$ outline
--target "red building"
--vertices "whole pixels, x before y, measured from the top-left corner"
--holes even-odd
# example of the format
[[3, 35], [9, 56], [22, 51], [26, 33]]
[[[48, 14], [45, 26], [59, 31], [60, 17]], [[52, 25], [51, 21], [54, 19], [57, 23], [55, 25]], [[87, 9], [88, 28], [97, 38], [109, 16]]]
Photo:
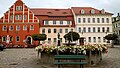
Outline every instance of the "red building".
[[33, 40], [32, 42], [32, 38], [31, 35], [34, 34], [38, 34], [39, 32], [39, 20], [33, 13], [21, 0], [17, 0], [9, 9], [5, 14], [4, 12], [4, 16], [0, 19], [0, 43], [6, 44], [7, 43], [17, 45], [23, 45], [27, 43], [28, 44], [32, 44]]

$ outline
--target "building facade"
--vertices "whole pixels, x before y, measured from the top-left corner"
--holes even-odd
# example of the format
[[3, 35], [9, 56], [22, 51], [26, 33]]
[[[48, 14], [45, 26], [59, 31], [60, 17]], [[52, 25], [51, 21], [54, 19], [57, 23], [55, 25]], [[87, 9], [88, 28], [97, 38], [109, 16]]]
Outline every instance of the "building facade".
[[64, 44], [65, 41], [63, 36], [67, 33], [71, 31], [75, 31], [74, 28], [75, 28], [75, 24], [73, 16], [71, 9], [41, 9], [37, 8], [39, 9], [31, 9], [38, 18], [40, 22], [40, 32], [39, 33], [48, 35], [47, 36], [47, 40], [45, 41], [49, 42], [49, 44], [57, 45], [57, 38], [58, 32], [60, 34], [60, 38], [61, 42], [63, 42]]
[[91, 7], [72, 7], [71, 9], [73, 12], [75, 20], [75, 27], [76, 33], [77, 31], [80, 35], [80, 36], [84, 38], [84, 43], [89, 44], [87, 43], [94, 44], [106, 44], [106, 40], [104, 38], [106, 35], [112, 33], [112, 14], [107, 12], [105, 12], [104, 8], [103, 10], [99, 10]]
[[104, 11], [105, 10], [100, 10], [90, 7], [74, 7], [66, 9], [56, 9], [38, 8], [29, 8], [21, 1], [23, 0], [17, 0], [9, 9], [7, 12], [5, 12], [3, 17], [1, 17], [0, 22], [0, 43], [6, 44], [19, 45], [24, 45], [24, 47], [29, 44], [31, 45], [36, 43], [32, 40], [32, 39], [31, 35], [36, 34], [46, 34], [48, 43], [52, 45], [52, 44], [55, 45], [57, 44], [57, 34], [60, 33], [60, 39], [63, 44], [65, 41], [63, 37], [65, 34], [71, 31], [74, 31], [79, 33], [81, 35], [79, 36], [85, 39], [83, 40], [82, 41], [82, 42], [94, 44], [98, 43], [103, 44], [105, 44], [106, 43], [104, 37], [106, 35], [110, 33], [112, 33], [112, 24], [111, 17], [112, 19], [112, 14]]
[[113, 32], [118, 35], [118, 39], [114, 42], [117, 44], [120, 44], [120, 17], [119, 12], [117, 16], [112, 18], [113, 28]]

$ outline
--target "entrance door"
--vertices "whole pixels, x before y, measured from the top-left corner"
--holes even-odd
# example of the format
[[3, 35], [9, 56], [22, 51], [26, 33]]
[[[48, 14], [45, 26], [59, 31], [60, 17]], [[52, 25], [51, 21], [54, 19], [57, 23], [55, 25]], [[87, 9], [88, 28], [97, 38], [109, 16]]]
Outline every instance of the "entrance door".
[[32, 42], [32, 38], [31, 37], [27, 37], [27, 44], [31, 44]]

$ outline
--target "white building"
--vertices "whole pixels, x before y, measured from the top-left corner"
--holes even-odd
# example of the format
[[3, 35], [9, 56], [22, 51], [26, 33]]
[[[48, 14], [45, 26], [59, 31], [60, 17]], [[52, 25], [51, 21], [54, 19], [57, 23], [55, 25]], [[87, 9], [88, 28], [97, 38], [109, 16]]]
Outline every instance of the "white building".
[[117, 39], [115, 43], [118, 44], [120, 44], [120, 17], [119, 12], [117, 16], [112, 18], [113, 28], [113, 32], [118, 35], [118, 41]]
[[106, 40], [104, 38], [106, 35], [112, 33], [112, 14], [104, 11], [104, 9], [100, 10], [90, 7], [72, 7], [71, 9], [73, 13], [75, 22], [75, 27], [76, 33], [77, 31], [80, 35], [80, 37], [84, 37], [85, 38], [84, 40], [85, 42], [83, 43], [98, 44], [105, 44], [106, 42]]

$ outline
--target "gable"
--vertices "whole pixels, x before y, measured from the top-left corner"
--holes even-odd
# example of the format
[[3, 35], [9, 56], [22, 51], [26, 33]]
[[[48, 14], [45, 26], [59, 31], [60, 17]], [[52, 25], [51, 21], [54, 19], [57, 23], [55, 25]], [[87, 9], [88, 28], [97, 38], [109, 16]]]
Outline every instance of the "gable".
[[27, 22], [31, 23], [30, 22], [34, 23], [35, 22], [39, 22], [39, 20], [29, 8], [20, 0], [17, 0], [9, 9], [8, 11], [4, 13], [4, 16], [0, 18], [0, 22], [5, 23], [19, 23], [17, 22], [25, 23], [29, 23]]

